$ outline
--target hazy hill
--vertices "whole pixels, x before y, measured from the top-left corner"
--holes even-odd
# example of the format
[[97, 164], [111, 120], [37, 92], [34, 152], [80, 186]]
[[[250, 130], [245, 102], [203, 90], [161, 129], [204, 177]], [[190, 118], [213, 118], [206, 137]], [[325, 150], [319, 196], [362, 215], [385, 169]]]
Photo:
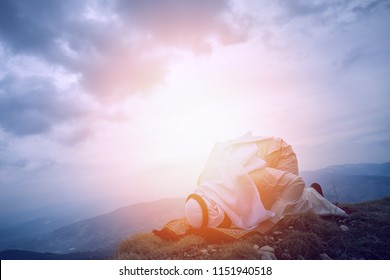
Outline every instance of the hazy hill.
[[303, 171], [301, 174], [309, 186], [313, 182], [319, 182], [323, 188], [325, 196], [330, 200], [334, 202], [355, 203], [378, 199], [385, 197], [390, 196], [390, 163], [385, 163], [381, 164], [359, 164], [337, 165], [314, 171]]
[[119, 241], [136, 232], [146, 232], [161, 226], [171, 219], [183, 216], [184, 199], [171, 198], [150, 202], [137, 204], [120, 208], [107, 214], [84, 220], [56, 230], [48, 234], [42, 235], [30, 240], [13, 245], [11, 249], [19, 249], [40, 252], [48, 252], [61, 253], [111, 250], [117, 245]]
[[73, 220], [69, 219], [60, 219], [53, 217], [42, 217], [36, 219], [3, 229], [0, 229], [0, 249], [5, 247], [5, 249], [14, 247], [16, 243], [21, 241], [19, 240], [31, 239], [32, 236], [39, 235], [47, 234], [57, 229], [74, 222]]
[[113, 250], [105, 251], [80, 252], [64, 254], [44, 253], [22, 250], [7, 250], [0, 253], [0, 259], [3, 260], [7, 259], [8, 260], [99, 260], [112, 259], [114, 252]]
[[[71, 201], [47, 205], [34, 209], [24, 210], [22, 211], [0, 212], [0, 230], [5, 229], [11, 229], [27, 223], [34, 224], [35, 221], [39, 224], [35, 226], [37, 227], [41, 225], [41, 220], [56, 222], [57, 228], [72, 223], [114, 210], [120, 207], [128, 205], [128, 197], [113, 196], [98, 199], [82, 200]], [[10, 201], [19, 198], [11, 198]]]
[[58, 203], [27, 211], [20, 211], [12, 212], [8, 214], [4, 213], [0, 213], [0, 251], [10, 249], [24, 248], [24, 244], [29, 243], [31, 239], [48, 234], [61, 228], [86, 219], [111, 211], [125, 205], [126, 197], [113, 196], [106, 198], [76, 201], [72, 203], [68, 202]]
[[390, 162], [386, 163], [374, 164], [371, 163], [361, 164], [354, 164], [334, 165], [330, 166], [323, 169], [317, 170], [319, 171], [336, 174], [362, 175], [373, 176], [390, 176]]

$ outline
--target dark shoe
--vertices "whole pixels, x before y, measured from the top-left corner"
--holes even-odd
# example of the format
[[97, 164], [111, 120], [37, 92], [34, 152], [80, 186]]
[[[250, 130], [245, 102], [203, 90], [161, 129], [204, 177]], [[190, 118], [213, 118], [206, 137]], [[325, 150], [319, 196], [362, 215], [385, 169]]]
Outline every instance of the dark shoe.
[[314, 189], [322, 196], [324, 196], [323, 193], [321, 186], [317, 183], [312, 183], [310, 187]]

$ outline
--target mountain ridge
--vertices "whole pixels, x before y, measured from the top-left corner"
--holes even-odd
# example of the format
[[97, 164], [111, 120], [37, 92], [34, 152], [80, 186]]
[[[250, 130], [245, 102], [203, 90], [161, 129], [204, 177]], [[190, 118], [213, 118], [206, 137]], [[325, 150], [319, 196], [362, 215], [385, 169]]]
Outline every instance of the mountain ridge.
[[[112, 250], [121, 239], [138, 231], [149, 231], [156, 227], [161, 226], [168, 221], [178, 216], [183, 215], [184, 203], [182, 198], [167, 198], [149, 202], [125, 206], [105, 214], [74, 223], [56, 230], [48, 234], [39, 236], [31, 240], [27, 240], [19, 244], [15, 244], [13, 249], [28, 250], [38, 252], [67, 253], [74, 251], [97, 251]], [[170, 209], [163, 213], [159, 213], [158, 209]], [[158, 212], [160, 215], [153, 215]]]
[[302, 171], [301, 174], [308, 186], [309, 185], [314, 182], [319, 183], [322, 187], [326, 198], [334, 202], [355, 203], [378, 199], [385, 197], [390, 195], [390, 162], [386, 162], [379, 164], [358, 164], [332, 165], [322, 169], [309, 171]]
[[[342, 174], [355, 175], [381, 176], [390, 176], [390, 162], [386, 162], [382, 163], [368, 163], [348, 164], [344, 164], [332, 165], [319, 169], [313, 171], [315, 171], [334, 173]], [[307, 170], [312, 172], [313, 170]]]

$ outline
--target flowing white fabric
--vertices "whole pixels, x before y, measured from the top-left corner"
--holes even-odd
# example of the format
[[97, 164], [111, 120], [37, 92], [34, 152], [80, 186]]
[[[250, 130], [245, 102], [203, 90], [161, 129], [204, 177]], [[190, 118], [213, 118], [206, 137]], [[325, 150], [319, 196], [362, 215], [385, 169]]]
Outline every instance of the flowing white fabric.
[[[280, 138], [268, 137], [256, 137], [248, 133], [242, 137], [222, 143], [216, 144], [211, 153], [204, 169], [200, 175], [195, 193], [201, 196], [207, 205], [209, 213], [209, 227], [217, 227], [222, 221], [226, 213], [234, 226], [244, 229], [253, 229], [266, 220], [276, 223], [287, 215], [308, 212], [313, 212], [320, 215], [332, 215], [346, 216], [345, 212], [333, 204], [313, 189], [305, 187], [305, 183], [298, 173], [296, 156], [291, 147]], [[276, 194], [276, 201], [270, 200], [269, 211], [264, 207], [263, 202], [267, 204], [267, 199], [271, 199]], [[266, 195], [262, 201], [261, 193]]]
[[311, 212], [320, 215], [335, 215], [345, 217], [347, 216], [345, 212], [341, 209], [319, 194], [315, 189], [311, 188], [305, 188], [303, 192], [302, 197], [300, 201], [294, 209], [295, 213], [300, 213]]
[[246, 135], [236, 140], [227, 142], [224, 144], [217, 144], [214, 148], [203, 171], [202, 172], [198, 182], [198, 187], [195, 193], [199, 194], [203, 198], [208, 205], [213, 204], [215, 209], [210, 211], [211, 216], [216, 215], [221, 212], [221, 209], [228, 215], [234, 225], [243, 229], [250, 229], [254, 228], [260, 223], [273, 216], [273, 212], [265, 209], [260, 199], [260, 195], [254, 182], [248, 173], [265, 167], [265, 163], [257, 154], [258, 149], [255, 141], [262, 138]]

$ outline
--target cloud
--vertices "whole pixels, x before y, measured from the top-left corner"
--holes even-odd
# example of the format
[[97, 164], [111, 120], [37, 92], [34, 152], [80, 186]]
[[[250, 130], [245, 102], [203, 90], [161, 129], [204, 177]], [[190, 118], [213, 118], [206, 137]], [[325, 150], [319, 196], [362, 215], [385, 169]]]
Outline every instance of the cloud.
[[184, 0], [170, 0], [156, 1], [144, 0], [128, 1], [120, 0], [112, 2], [104, 1], [87, 1], [82, 3], [75, 1], [6, 1], [0, 3], [0, 39], [8, 52], [14, 55], [20, 54], [36, 56], [52, 64], [61, 66], [74, 73], [81, 73], [81, 83], [89, 93], [103, 98], [114, 97], [125, 97], [135, 92], [145, 91], [162, 83], [175, 50], [182, 49], [198, 53], [209, 52], [214, 41], [224, 45], [242, 42], [246, 39], [245, 28], [240, 28], [242, 21], [234, 14], [227, 0], [206, 1]]
[[[69, 93], [70, 88], [62, 89], [58, 86], [72, 75], [79, 78], [72, 80], [73, 85], [81, 87], [81, 94], [86, 93], [101, 101], [111, 100], [118, 103], [134, 93], [149, 91], [163, 82], [169, 66], [178, 49], [201, 54], [209, 52], [213, 43], [232, 44], [241, 42], [246, 39], [245, 29], [240, 28], [240, 19], [236, 17], [228, 1], [222, 0], [211, 1], [177, 0], [150, 1], [146, 0], [126, 1], [120, 0], [111, 2], [107, 1], [93, 0], [81, 3], [77, 1], [15, 1], [5, 0], [0, 2], [0, 59], [5, 76], [0, 76], [0, 125], [4, 130], [17, 136], [21, 136], [46, 133], [59, 124], [82, 117], [86, 114], [85, 109]], [[64, 77], [56, 77], [52, 72], [60, 70], [65, 73]], [[85, 135], [84, 130], [79, 128], [77, 135]], [[72, 136], [69, 144], [80, 138]], [[42, 64], [45, 70], [37, 75]]]
[[168, 45], [181, 46], [197, 50], [208, 49], [210, 44], [209, 40], [213, 37], [225, 44], [241, 42], [245, 37], [245, 30], [234, 29], [234, 24], [238, 23], [239, 18], [235, 16], [228, 1], [222, 0], [211, 1], [205, 0], [173, 0], [155, 1], [147, 0], [145, 1], [118, 1], [116, 7], [119, 14], [124, 21], [130, 24], [134, 24], [150, 35], [156, 40]]
[[281, 12], [277, 18], [279, 23], [285, 24], [295, 20], [309, 20], [313, 22], [325, 24], [326, 23], [348, 23], [355, 22], [365, 17], [367, 17], [382, 10], [388, 10], [390, 7], [390, 2], [386, 0], [350, 1], [339, 0], [327, 1], [306, 1], [300, 0], [296, 1], [280, 0], [278, 2]]
[[59, 123], [69, 121], [73, 119], [79, 118], [88, 112], [86, 108], [83, 108], [82, 104], [78, 104], [76, 100], [60, 92], [50, 79], [38, 77], [31, 77], [22, 79], [12, 75], [9, 75], [0, 81], [0, 124], [6, 131], [18, 136], [37, 134], [48, 132], [51, 128]]
[[350, 67], [354, 65], [360, 61], [367, 59], [374, 55], [367, 47], [359, 46], [361, 47], [355, 47], [346, 52], [339, 63], [342, 68], [344, 69]]
[[324, 13], [326, 10], [327, 4], [322, 3], [317, 1], [318, 2], [310, 2], [298, 0], [299, 1], [279, 1], [279, 2], [283, 8], [284, 7], [286, 15], [290, 17], [303, 17], [311, 15], [316, 15]]
[[[38, 1], [34, 3], [30, 1], [1, 1], [0, 6], [0, 30], [1, 37], [15, 52], [26, 51], [43, 53], [47, 52], [53, 38], [56, 34], [56, 30], [58, 30], [59, 25], [63, 20], [63, 13], [61, 13], [61, 6], [60, 1]], [[57, 18], [57, 21], [53, 20]]]
[[373, 0], [369, 1], [363, 1], [352, 8], [351, 11], [357, 15], [362, 16], [377, 12], [383, 9], [387, 10], [390, 9], [390, 1], [388, 0]]

